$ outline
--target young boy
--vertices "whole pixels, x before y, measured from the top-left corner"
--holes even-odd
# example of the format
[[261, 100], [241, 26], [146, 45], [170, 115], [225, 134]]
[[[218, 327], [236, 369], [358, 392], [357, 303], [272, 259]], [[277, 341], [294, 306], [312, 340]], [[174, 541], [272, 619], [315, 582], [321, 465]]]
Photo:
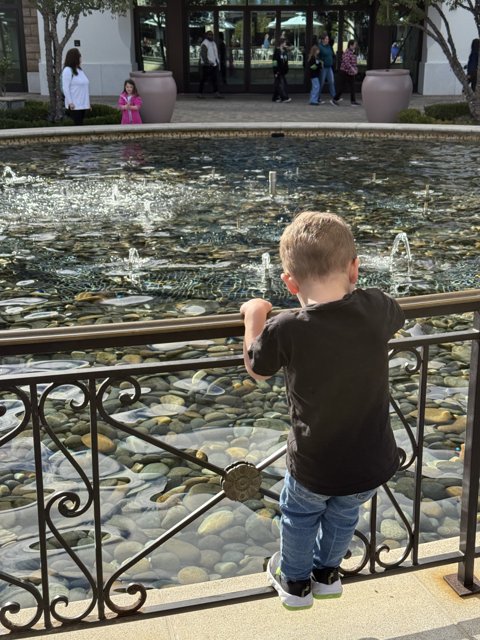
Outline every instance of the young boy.
[[283, 605], [290, 609], [311, 608], [314, 599], [338, 597], [343, 593], [338, 568], [347, 551], [358, 522], [360, 505], [374, 496], [376, 489], [394, 474], [399, 464], [398, 452], [389, 421], [388, 366], [388, 341], [404, 322], [403, 314], [397, 302], [377, 289], [356, 289], [359, 263], [352, 234], [344, 219], [329, 213], [303, 212], [285, 229], [280, 242], [280, 256], [284, 272], [281, 277], [290, 292], [298, 297], [301, 308], [283, 312], [267, 321], [272, 305], [264, 299], [252, 299], [241, 306], [245, 327], [244, 356], [247, 370], [256, 380], [265, 379], [284, 368], [292, 425], [288, 438], [285, 483], [280, 497], [281, 519], [281, 550], [270, 559], [267, 570], [269, 580], [278, 592]]

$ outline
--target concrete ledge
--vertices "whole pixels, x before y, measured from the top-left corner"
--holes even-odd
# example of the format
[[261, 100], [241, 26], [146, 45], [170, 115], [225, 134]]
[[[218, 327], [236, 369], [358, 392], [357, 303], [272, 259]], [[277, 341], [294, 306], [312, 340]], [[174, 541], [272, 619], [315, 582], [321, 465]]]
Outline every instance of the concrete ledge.
[[480, 141], [480, 127], [474, 126], [452, 125], [383, 124], [360, 123], [324, 123], [290, 122], [269, 123], [258, 122], [224, 123], [175, 123], [135, 125], [103, 125], [75, 127], [47, 127], [28, 129], [12, 129], [0, 130], [0, 145], [24, 145], [39, 142], [72, 142], [91, 141], [98, 138], [113, 140], [171, 137], [213, 137], [224, 136], [229, 137], [291, 135], [307, 137], [353, 137], [366, 138], [446, 139], [466, 141]]

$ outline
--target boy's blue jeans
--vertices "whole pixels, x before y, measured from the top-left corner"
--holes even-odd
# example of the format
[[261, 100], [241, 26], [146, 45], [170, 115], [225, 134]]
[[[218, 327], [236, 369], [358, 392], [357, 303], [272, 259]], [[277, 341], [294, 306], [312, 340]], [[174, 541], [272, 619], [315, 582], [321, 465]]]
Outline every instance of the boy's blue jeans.
[[313, 568], [338, 567], [347, 552], [359, 519], [360, 506], [376, 493], [376, 489], [353, 495], [343, 496], [327, 496], [311, 492], [298, 482], [287, 472], [280, 498], [280, 507], [282, 512], [281, 525], [281, 571], [285, 579], [295, 581], [309, 579]]

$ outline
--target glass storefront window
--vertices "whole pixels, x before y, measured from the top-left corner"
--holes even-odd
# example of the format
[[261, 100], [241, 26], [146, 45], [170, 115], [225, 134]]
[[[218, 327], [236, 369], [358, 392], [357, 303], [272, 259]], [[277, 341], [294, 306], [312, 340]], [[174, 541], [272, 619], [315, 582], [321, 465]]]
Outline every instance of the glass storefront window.
[[153, 71], [164, 70], [167, 68], [165, 31], [166, 27], [166, 17], [163, 11], [154, 11], [142, 13], [139, 18], [139, 25], [140, 47], [142, 62], [143, 71]]
[[190, 83], [194, 85], [199, 83], [200, 77], [200, 46], [205, 36], [205, 32], [209, 30], [214, 31], [214, 17], [213, 12], [207, 11], [193, 11], [188, 14], [188, 27], [189, 49], [189, 75]]
[[[309, 4], [311, 0], [187, 0], [188, 7], [213, 7], [211, 6], [219, 7], [227, 5], [240, 5], [257, 6], [261, 5], [280, 6], [288, 5], [293, 6], [305, 6]], [[148, 2], [144, 3], [148, 5]]]
[[[337, 11], [313, 11], [313, 28], [314, 40], [320, 40], [323, 33], [328, 33], [335, 54], [337, 54], [339, 47], [338, 39], [339, 35], [339, 15]], [[338, 67], [340, 63], [337, 59], [335, 66]]]
[[11, 63], [10, 69], [8, 70], [6, 80], [8, 84], [22, 84], [21, 51], [19, 38], [17, 10], [5, 8], [0, 10], [0, 57], [6, 57], [10, 59]]
[[357, 59], [360, 74], [365, 72], [368, 58], [368, 49], [369, 17], [368, 13], [364, 12], [350, 12], [346, 11], [344, 15], [342, 51], [346, 50], [349, 40], [353, 39], [357, 42], [358, 50]]
[[246, 5], [248, 0], [188, 0], [187, 4], [190, 7], [199, 7], [214, 6], [219, 7], [229, 5]]
[[272, 56], [275, 44], [276, 16], [276, 11], [255, 11], [251, 13], [251, 42], [250, 46], [251, 66], [251, 85], [273, 85]]
[[[221, 77], [223, 84], [228, 85], [243, 86], [245, 82], [244, 72], [245, 68], [243, 43], [244, 31], [244, 16], [243, 12], [237, 11], [220, 11], [218, 23], [219, 25], [219, 38], [223, 38], [225, 45], [225, 60], [220, 59], [223, 66], [221, 70]], [[218, 52], [222, 53], [220, 47]]]
[[262, 5], [266, 5], [283, 6], [287, 5], [292, 6], [304, 6], [309, 4], [309, 0], [248, 0], [248, 6]]

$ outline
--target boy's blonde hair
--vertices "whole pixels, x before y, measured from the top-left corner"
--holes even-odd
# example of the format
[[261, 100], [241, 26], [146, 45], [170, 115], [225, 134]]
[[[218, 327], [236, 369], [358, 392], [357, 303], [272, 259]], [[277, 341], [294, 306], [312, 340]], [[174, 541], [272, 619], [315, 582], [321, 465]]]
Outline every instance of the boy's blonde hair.
[[307, 211], [298, 215], [284, 231], [280, 241], [280, 257], [284, 271], [301, 281], [314, 277], [321, 278], [333, 273], [346, 271], [350, 262], [356, 258], [356, 251], [354, 239], [349, 226], [342, 218], [334, 214], [311, 211]]

